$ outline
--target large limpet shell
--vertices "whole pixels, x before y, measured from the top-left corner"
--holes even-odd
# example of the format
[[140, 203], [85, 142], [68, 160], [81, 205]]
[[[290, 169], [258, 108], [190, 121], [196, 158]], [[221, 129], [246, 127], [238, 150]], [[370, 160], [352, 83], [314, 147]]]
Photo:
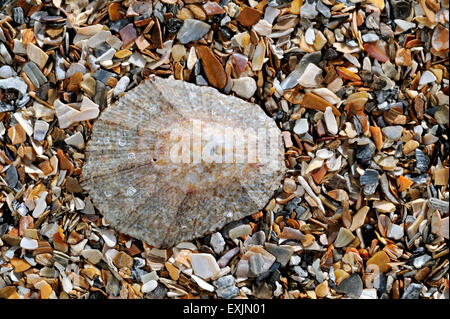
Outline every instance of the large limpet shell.
[[[201, 87], [182, 81], [152, 77], [128, 92], [116, 103], [106, 109], [94, 125], [91, 140], [87, 143], [86, 158], [82, 176], [82, 187], [89, 192], [93, 202], [115, 229], [156, 247], [170, 247], [181, 241], [197, 238], [222, 227], [226, 224], [257, 212], [264, 207], [279, 186], [286, 169], [284, 162], [284, 151], [280, 131], [273, 120], [266, 115], [260, 107], [232, 96], [227, 96], [210, 87]], [[223, 141], [217, 140], [218, 132], [240, 132], [236, 140], [245, 141], [260, 129], [268, 133], [259, 140], [267, 143], [266, 154], [269, 161], [265, 162], [258, 157], [256, 163], [240, 162], [222, 163], [208, 163], [203, 159], [198, 163], [192, 163], [193, 157], [210, 143], [212, 155], [224, 152]], [[192, 152], [190, 163], [175, 163], [170, 156], [183, 154], [186, 149]], [[193, 120], [201, 127], [204, 138], [199, 145], [194, 142], [198, 130], [192, 130]], [[192, 142], [188, 139], [190, 148], [178, 149], [171, 153], [176, 145], [186, 146], [183, 139], [189, 132], [193, 132]], [[173, 139], [173, 132], [181, 132], [177, 138]], [[244, 144], [245, 151], [249, 150], [248, 144]]]

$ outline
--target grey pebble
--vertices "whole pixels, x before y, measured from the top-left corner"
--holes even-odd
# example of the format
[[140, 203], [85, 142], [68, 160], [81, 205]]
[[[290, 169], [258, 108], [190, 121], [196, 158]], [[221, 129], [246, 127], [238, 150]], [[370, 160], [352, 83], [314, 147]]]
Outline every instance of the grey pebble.
[[214, 284], [218, 289], [223, 288], [229, 287], [235, 285], [235, 279], [232, 275], [229, 275], [221, 277], [215, 281], [214, 280]]
[[232, 287], [228, 287], [217, 289], [216, 292], [217, 296], [224, 299], [230, 299], [237, 296], [240, 292], [238, 288], [235, 286], [230, 286]]
[[288, 245], [281, 245], [279, 246], [275, 244], [269, 243], [267, 242], [265, 245], [266, 250], [270, 253], [275, 256], [277, 261], [281, 264], [282, 267], [285, 267], [289, 261], [294, 252], [294, 248]]
[[336, 288], [337, 293], [342, 293], [348, 295], [348, 296], [358, 298], [362, 293], [363, 287], [363, 283], [359, 275], [357, 274], [353, 274], [343, 280]]
[[18, 174], [16, 169], [13, 164], [7, 170], [5, 176], [5, 180], [8, 185], [8, 187], [13, 188], [17, 185], [18, 181]]
[[125, 91], [127, 87], [130, 82], [130, 78], [127, 76], [123, 76], [117, 83], [114, 89], [114, 96], [116, 97], [118, 96]]
[[280, 85], [283, 89], [284, 90], [290, 89], [294, 87], [298, 84], [298, 81], [303, 74], [308, 64], [312, 63], [316, 64], [320, 62], [322, 55], [320, 51], [316, 52], [310, 53], [304, 55], [294, 70], [282, 81]]
[[221, 233], [219, 232], [215, 232], [217, 233], [213, 233], [210, 238], [210, 245], [213, 249], [216, 254], [220, 254], [223, 252], [225, 245], [225, 241]]
[[257, 276], [260, 275], [263, 271], [264, 264], [264, 260], [261, 254], [257, 253], [255, 254], [250, 256], [249, 261], [249, 268], [252, 273]]
[[100, 81], [106, 84], [106, 81], [111, 77], [115, 77], [116, 79], [117, 75], [116, 74], [102, 69], [99, 69], [94, 75], [94, 77], [95, 79]]
[[315, 1], [307, 0], [309, 1], [305, 1], [302, 6], [300, 12], [301, 17], [304, 18], [311, 20], [315, 18], [318, 14], [318, 12], [316, 9], [316, 3]]
[[316, 6], [316, 8], [324, 17], [329, 18], [331, 17], [331, 11], [328, 6], [327, 6], [321, 1], [317, 1]]
[[184, 22], [177, 35], [177, 38], [182, 44], [186, 44], [190, 42], [196, 41], [200, 39], [210, 30], [211, 26], [208, 24], [199, 20], [191, 19], [185, 19]]
[[379, 36], [377, 34], [373, 33], [369, 33], [362, 35], [362, 38], [363, 42], [367, 43], [368, 42], [374, 42], [378, 40], [379, 38]]
[[408, 287], [404, 292], [401, 298], [402, 299], [419, 299], [420, 293], [422, 289], [422, 285], [415, 283], [411, 283]]

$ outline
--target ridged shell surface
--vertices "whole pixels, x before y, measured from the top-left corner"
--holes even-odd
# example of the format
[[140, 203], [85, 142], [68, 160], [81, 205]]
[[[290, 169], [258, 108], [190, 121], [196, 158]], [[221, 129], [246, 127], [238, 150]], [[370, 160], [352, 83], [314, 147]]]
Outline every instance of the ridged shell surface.
[[[284, 151], [280, 132], [273, 120], [267, 116], [259, 106], [235, 97], [225, 95], [210, 87], [202, 87], [182, 81], [152, 77], [131, 90], [104, 111], [94, 125], [91, 139], [87, 145], [87, 156], [82, 175], [82, 186], [89, 194], [94, 204], [116, 230], [157, 247], [171, 247], [179, 242], [196, 238], [219, 229], [226, 224], [257, 212], [264, 207], [277, 189], [286, 170], [284, 162]], [[254, 137], [251, 132], [266, 132], [260, 140], [268, 147], [261, 154], [270, 154], [270, 161], [249, 161], [250, 155], [243, 161], [224, 162], [207, 160], [194, 161], [195, 156], [203, 153], [207, 145], [212, 146], [211, 155], [224, 154], [224, 142], [217, 132], [233, 132], [237, 143], [243, 142], [246, 155], [250, 148], [247, 140]], [[183, 154], [187, 151], [190, 161], [174, 161], [172, 156]], [[199, 145], [194, 140], [202, 134]], [[271, 135], [267, 132], [275, 132], [276, 139]], [[238, 147], [233, 143], [235, 152]]]

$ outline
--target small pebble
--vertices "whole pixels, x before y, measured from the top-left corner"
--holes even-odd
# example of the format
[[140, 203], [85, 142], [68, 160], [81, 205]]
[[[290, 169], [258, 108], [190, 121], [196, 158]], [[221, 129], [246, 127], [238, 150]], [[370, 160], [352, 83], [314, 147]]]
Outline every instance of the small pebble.
[[225, 246], [225, 242], [220, 232], [216, 232], [212, 234], [210, 240], [210, 244], [216, 254], [221, 254], [223, 251]]
[[256, 83], [254, 79], [250, 77], [243, 77], [238, 79], [234, 79], [233, 82], [232, 91], [236, 93], [239, 96], [246, 99], [250, 99], [254, 94], [256, 91], [257, 87]]
[[230, 230], [229, 233], [229, 237], [232, 239], [236, 239], [241, 237], [250, 235], [252, 232], [250, 225], [241, 225]]
[[117, 97], [126, 90], [127, 87], [130, 82], [130, 78], [126, 76], [124, 76], [120, 78], [120, 79], [117, 83], [114, 89], [114, 96]]

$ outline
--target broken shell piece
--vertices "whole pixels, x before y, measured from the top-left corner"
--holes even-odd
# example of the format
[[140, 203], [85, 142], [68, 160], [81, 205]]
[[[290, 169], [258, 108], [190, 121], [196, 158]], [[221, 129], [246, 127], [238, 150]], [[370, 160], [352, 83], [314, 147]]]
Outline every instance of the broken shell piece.
[[279, 238], [284, 239], [305, 240], [304, 239], [306, 238], [304, 234], [300, 231], [297, 229], [285, 226], [279, 236]]
[[321, 149], [316, 152], [316, 157], [317, 157], [321, 159], [326, 160], [332, 158], [334, 154], [333, 152], [327, 149]]
[[21, 247], [28, 250], [34, 250], [38, 248], [38, 242], [37, 240], [25, 237], [21, 239], [20, 246]]
[[26, 51], [27, 51], [27, 55], [30, 61], [32, 61], [42, 70], [46, 63], [48, 59], [48, 55], [37, 46], [32, 43], [28, 43]]
[[294, 133], [301, 135], [307, 132], [308, 132], [309, 127], [308, 120], [304, 118], [302, 118], [297, 120], [293, 129]]
[[[343, 67], [337, 67], [336, 70], [339, 75], [344, 79], [351, 81], [360, 81], [361, 79], [358, 74], [355, 73], [351, 71], [347, 68]], [[349, 99], [346, 101], [349, 102], [350, 98], [349, 96]]]
[[83, 95], [83, 99], [80, 105], [80, 109], [78, 110], [67, 104], [62, 103], [59, 99], [55, 101], [54, 105], [59, 124], [61, 128], [68, 128], [74, 123], [87, 120], [94, 119], [98, 117], [100, 111], [97, 104], [93, 103], [90, 99]]
[[422, 74], [420, 78], [419, 85], [423, 86], [423, 85], [434, 82], [437, 80], [436, 76], [430, 71], [427, 70]]
[[322, 70], [313, 63], [309, 63], [301, 77], [299, 78], [298, 83], [304, 87], [308, 88], [312, 88], [317, 87], [321, 84], [322, 80], [321, 76]]
[[73, 146], [79, 149], [83, 149], [84, 147], [84, 139], [82, 134], [80, 133], [82, 132], [76, 132], [76, 133], [68, 137], [64, 140], [66, 144]]
[[331, 134], [336, 135], [338, 132], [338, 128], [335, 116], [334, 115], [331, 107], [326, 107], [324, 114], [324, 118], [327, 129]]
[[35, 122], [34, 131], [34, 139], [38, 141], [42, 141], [45, 139], [49, 126], [50, 125], [46, 122], [42, 120], [38, 120]]
[[48, 193], [47, 191], [44, 191], [40, 196], [32, 213], [32, 216], [35, 218], [39, 218], [42, 213], [44, 212], [46, 207], [47, 207], [46, 200]]
[[337, 248], [341, 248], [346, 246], [348, 245], [353, 241], [355, 237], [350, 230], [347, 229], [343, 227], [341, 227], [338, 234], [334, 244]]
[[313, 171], [323, 166], [323, 160], [317, 157], [310, 162], [306, 170], [305, 169], [305, 174], [311, 173]]
[[364, 48], [369, 55], [374, 58], [383, 63], [389, 60], [388, 49], [387, 43], [382, 40], [379, 40], [375, 42], [364, 43]]
[[265, 58], [266, 46], [263, 40], [260, 40], [260, 41], [256, 47], [253, 55], [252, 64], [252, 70], [255, 71], [260, 71], [262, 68], [265, 61]]
[[327, 107], [332, 107], [331, 108], [333, 112], [336, 116], [340, 116], [341, 114], [339, 110], [334, 106], [324, 99], [315, 94], [308, 92], [303, 95], [303, 96], [299, 102], [300, 105], [305, 108], [319, 110], [324, 112], [325, 111]]
[[24, 118], [22, 114], [23, 113], [17, 112], [15, 114], [14, 112], [14, 117], [20, 125], [25, 131], [28, 136], [32, 136], [33, 132], [33, 128], [31, 125], [31, 121]]
[[372, 207], [382, 213], [391, 213], [395, 211], [396, 210], [396, 206], [392, 203], [387, 201], [381, 200], [379, 201], [374, 201]]
[[364, 225], [366, 216], [370, 209], [368, 206], [364, 206], [354, 215], [352, 220], [352, 224], [349, 230], [352, 231], [354, 231], [360, 227]]
[[441, 200], [433, 197], [429, 199], [428, 204], [429, 208], [432, 209], [436, 209], [442, 212], [449, 212], [449, 201], [447, 200]]
[[18, 122], [16, 125], [9, 128], [8, 131], [8, 135], [11, 141], [12, 141], [12, 145], [16, 145], [25, 142], [26, 138], [26, 132]]
[[317, 89], [313, 89], [312, 92], [317, 95], [324, 99], [330, 103], [334, 105], [338, 104], [341, 100], [335, 93], [330, 90], [326, 88], [315, 88]]
[[311, 187], [302, 176], [298, 176], [298, 180], [301, 185], [305, 190], [314, 200], [315, 201], [322, 212], [325, 213], [325, 210], [323, 206], [322, 202], [319, 197], [315, 194]]
[[305, 40], [307, 44], [312, 45], [313, 45], [315, 40], [315, 36], [314, 29], [310, 27], [306, 30], [305, 35]]
[[441, 222], [441, 227], [439, 233], [442, 236], [446, 239], [448, 240], [449, 238], [449, 218], [448, 216], [444, 218], [443, 218]]
[[404, 234], [404, 228], [400, 225], [395, 224], [391, 223], [388, 229], [386, 237], [396, 240], [400, 240], [403, 238]]
[[215, 259], [211, 254], [201, 253], [197, 253], [195, 254], [190, 254], [189, 257], [194, 273], [200, 277], [206, 280], [217, 275], [220, 271], [219, 265], [217, 263]]
[[387, 126], [382, 128], [382, 133], [383, 131], [384, 136], [395, 141], [400, 139], [401, 135], [402, 137], [403, 127], [401, 126]]
[[410, 179], [402, 175], [398, 177], [397, 180], [398, 191], [401, 192], [402, 192], [408, 189], [414, 182]]
[[361, 50], [359, 46], [355, 46], [355, 47], [347, 45], [344, 43], [339, 42], [335, 42], [333, 45], [333, 46], [336, 50], [336, 51], [346, 54], [344, 53], [348, 53], [348, 54], [361, 52]]
[[449, 30], [441, 25], [439, 24], [438, 24], [433, 33], [431, 42], [432, 44], [432, 48], [438, 52], [440, 52], [445, 51], [449, 49]]
[[196, 41], [200, 39], [210, 30], [211, 26], [208, 24], [202, 21], [194, 19], [185, 19], [181, 28], [177, 34], [177, 38], [182, 44], [186, 44], [190, 42]]

